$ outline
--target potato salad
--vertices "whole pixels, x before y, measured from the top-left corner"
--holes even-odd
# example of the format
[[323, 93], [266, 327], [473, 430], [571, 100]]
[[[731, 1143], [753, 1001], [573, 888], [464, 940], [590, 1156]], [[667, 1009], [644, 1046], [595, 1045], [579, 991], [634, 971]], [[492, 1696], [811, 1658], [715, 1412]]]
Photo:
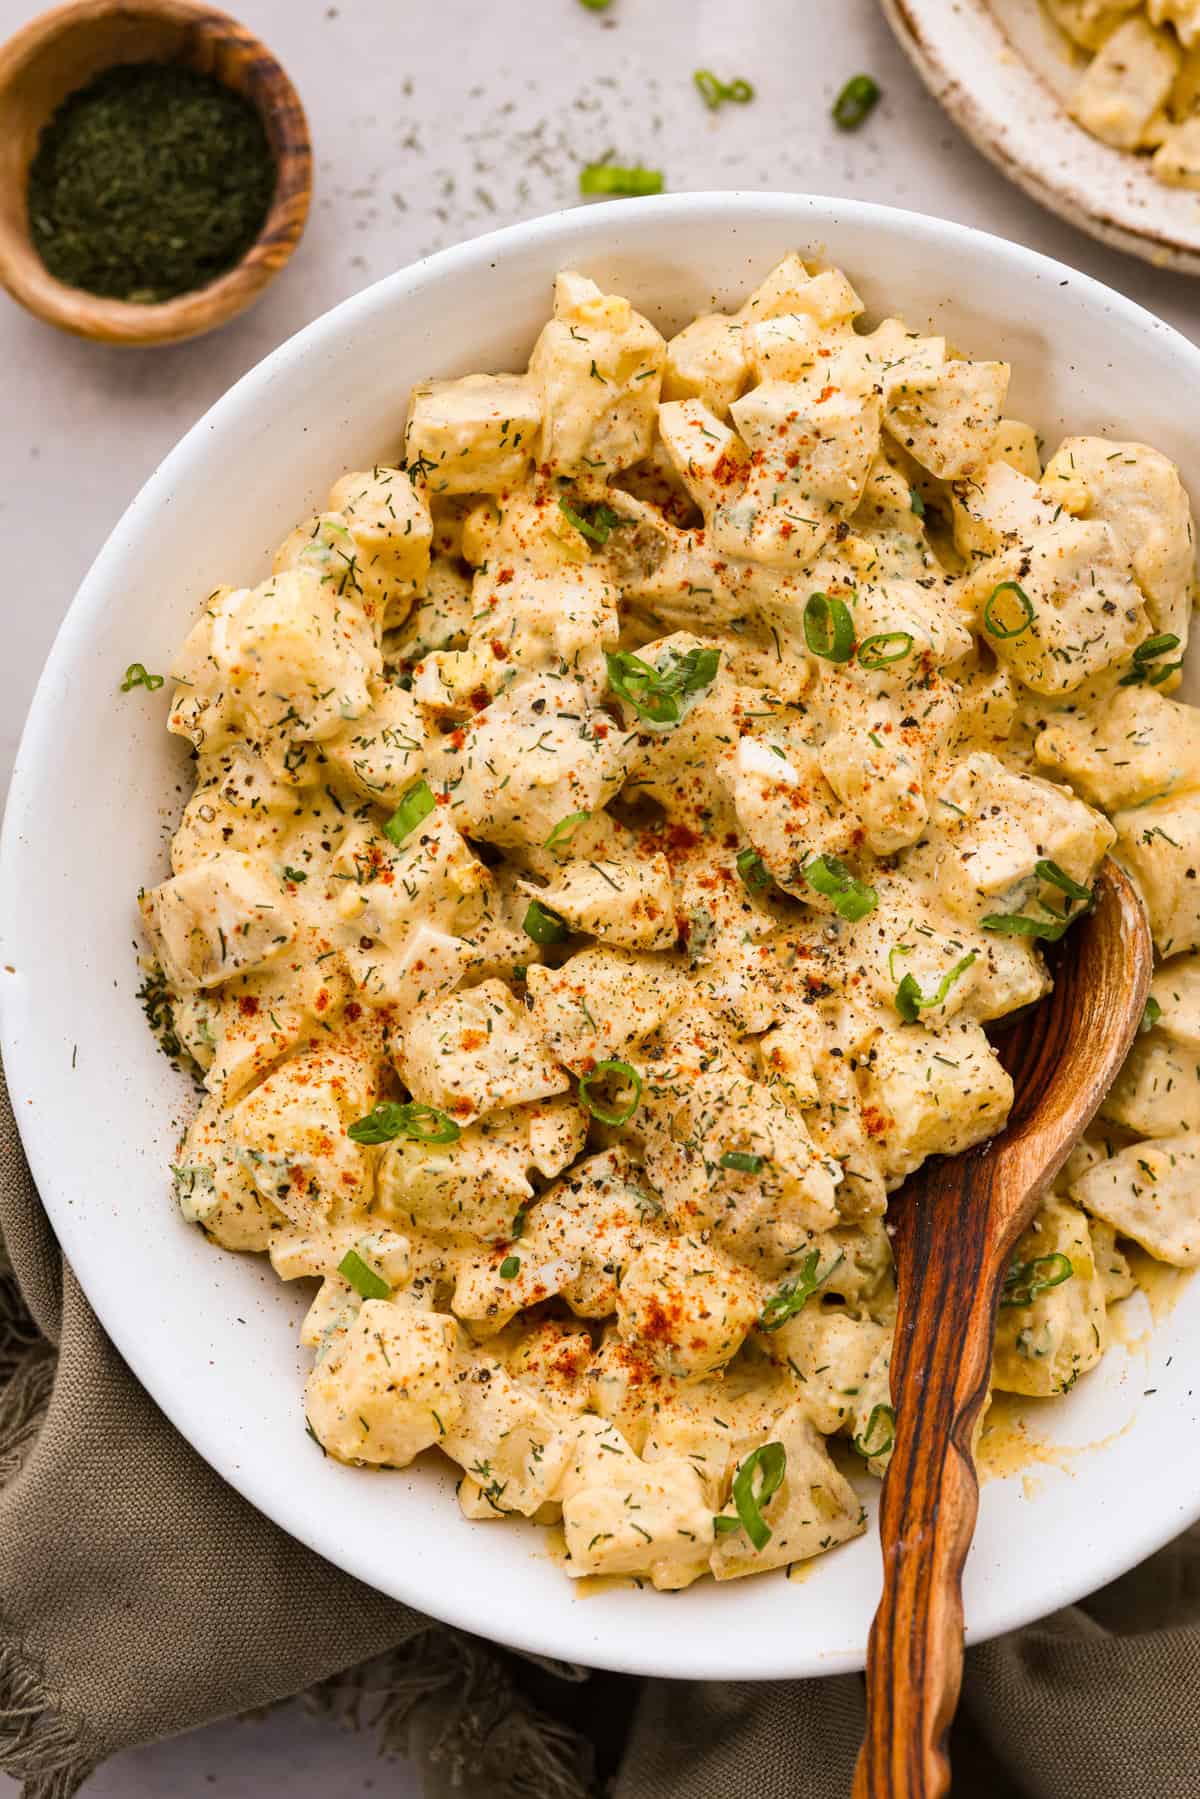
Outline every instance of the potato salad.
[[1116, 149], [1149, 156], [1154, 176], [1166, 186], [1200, 190], [1200, 0], [1046, 0], [1048, 11], [1072, 42], [1091, 58], [1072, 99], [1070, 113], [1090, 134]]
[[668, 1589], [800, 1563], [863, 1531], [859, 1475], [884, 1471], [895, 1435], [888, 1380], [896, 1295], [885, 1219], [888, 1195], [930, 1155], [961, 1152], [1003, 1128], [1013, 1094], [988, 1029], [1049, 991], [1048, 949], [1087, 911], [1099, 861], [1111, 851], [1140, 883], [1162, 960], [1138, 1044], [1105, 1108], [1020, 1246], [1004, 1287], [993, 1381], [1019, 1395], [1061, 1394], [1105, 1354], [1108, 1307], [1131, 1290], [1130, 1245], [1180, 1267], [1200, 1262], [1200, 714], [1174, 700], [1194, 596], [1191, 511], [1174, 465], [1148, 446], [1072, 436], [1045, 461], [1033, 427], [1005, 414], [1010, 370], [887, 317], [869, 327], [847, 276], [788, 256], [734, 313], [701, 316], [668, 341], [626, 300], [567, 270], [525, 371], [429, 380], [411, 394], [401, 460], [347, 474], [279, 549], [267, 580], [211, 593], [174, 662], [170, 729], [194, 746], [195, 786], [172, 844], [170, 877], [141, 895], [154, 1012], [201, 1077], [203, 1097], [173, 1166], [182, 1215], [225, 1249], [267, 1254], [281, 1280], [314, 1283], [302, 1335], [314, 1358], [298, 1419], [325, 1453], [360, 1467], [403, 1468], [429, 1450], [451, 1459], [465, 1516], [558, 1525], [568, 1575], [622, 1576]]

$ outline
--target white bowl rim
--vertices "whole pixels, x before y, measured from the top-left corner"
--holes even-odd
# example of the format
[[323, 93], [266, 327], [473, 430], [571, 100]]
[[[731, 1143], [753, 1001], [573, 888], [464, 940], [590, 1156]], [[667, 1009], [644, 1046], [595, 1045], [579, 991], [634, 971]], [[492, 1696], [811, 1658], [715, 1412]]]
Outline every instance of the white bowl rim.
[[[1130, 326], [1163, 334], [1200, 381], [1200, 348], [1147, 310], [1088, 275], [1020, 244], [951, 221], [866, 201], [766, 189], [662, 195], [559, 210], [449, 247], [382, 278], [308, 324], [241, 377], [189, 430], [146, 482], [110, 534], [82, 583], [54, 639], [22, 732], [0, 835], [0, 941], [10, 950], [20, 939], [17, 901], [22, 834], [37, 825], [33, 804], [38, 773], [60, 727], [54, 700], [80, 640], [101, 606], [110, 568], [119, 567], [127, 538], [172, 490], [183, 487], [193, 460], [213, 431], [235, 429], [279, 376], [350, 325], [364, 326], [377, 308], [388, 308], [429, 278], [469, 278], [511, 247], [560, 238], [593, 237], [598, 226], [627, 214], [693, 216], [698, 225], [730, 224], [754, 207], [807, 234], [846, 221], [907, 233], [933, 255], [940, 245], [969, 243], [985, 255], [1071, 287]], [[362, 1583], [478, 1636], [481, 1620], [468, 1595], [432, 1574], [438, 1558], [413, 1557], [402, 1575], [383, 1586], [379, 1568], [338, 1533], [336, 1516], [314, 1523], [286, 1484], [258, 1478], [230, 1454], [227, 1439], [191, 1402], [189, 1387], [142, 1353], [133, 1316], [118, 1282], [100, 1279], [89, 1255], [90, 1232], [56, 1184], [52, 1133], [23, 1102], [34, 1089], [32, 1058], [0, 1005], [0, 1052], [32, 1173], [63, 1251], [110, 1339], [144, 1389], [200, 1456], [249, 1503], [297, 1540]], [[967, 1644], [983, 1642], [1063, 1607], [1117, 1578], [1200, 1518], [1200, 1484], [1194, 1492], [1141, 1513], [1141, 1529], [1112, 1535], [1083, 1580], [1046, 1569], [1036, 1594], [991, 1595], [986, 1617], [967, 1625]], [[588, 1651], [588, 1665], [636, 1674], [707, 1679], [782, 1679], [804, 1674], [832, 1675], [862, 1668], [862, 1654], [834, 1652], [801, 1669], [788, 1657], [785, 1631], [778, 1642], [732, 1657], [724, 1642], [689, 1641], [684, 1631], [670, 1658], [644, 1652], [630, 1631], [627, 1649]], [[514, 1609], [493, 1635], [516, 1650], [562, 1660], [579, 1660], [578, 1647], [564, 1632]]]

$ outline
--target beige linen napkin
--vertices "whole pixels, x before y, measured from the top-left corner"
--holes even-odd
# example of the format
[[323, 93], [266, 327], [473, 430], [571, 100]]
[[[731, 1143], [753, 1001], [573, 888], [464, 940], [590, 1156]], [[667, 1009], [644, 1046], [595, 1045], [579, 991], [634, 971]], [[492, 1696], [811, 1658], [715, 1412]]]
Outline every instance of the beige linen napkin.
[[[137, 1384], [103, 1334], [56, 1244], [28, 1175], [0, 1071], [0, 1230], [9, 1258], [0, 1262], [0, 1769], [24, 1781], [25, 1799], [70, 1799], [98, 1763], [120, 1750], [299, 1693], [344, 1723], [377, 1730], [382, 1748], [410, 1754], [423, 1766], [427, 1793], [477, 1799], [773, 1799], [847, 1799], [864, 1712], [860, 1677], [770, 1685], [634, 1682], [516, 1656], [442, 1627], [354, 1582], [284, 1535], [224, 1484], [179, 1437]], [[1200, 1538], [1192, 1533], [1083, 1605], [972, 1652], [954, 1746], [955, 1792], [969, 1799], [1197, 1799], [1200, 1794]]]

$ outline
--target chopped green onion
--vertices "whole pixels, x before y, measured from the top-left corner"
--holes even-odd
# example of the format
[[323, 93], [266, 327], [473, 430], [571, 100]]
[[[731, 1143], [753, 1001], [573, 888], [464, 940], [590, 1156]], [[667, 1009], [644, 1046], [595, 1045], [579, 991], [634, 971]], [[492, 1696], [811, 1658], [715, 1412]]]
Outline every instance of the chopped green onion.
[[[623, 1126], [633, 1115], [639, 1104], [642, 1088], [642, 1077], [629, 1063], [619, 1059], [604, 1060], [579, 1080], [579, 1097], [586, 1108], [598, 1121], [614, 1126]], [[632, 1092], [628, 1103], [623, 1106], [617, 1101], [618, 1110], [607, 1110], [592, 1094], [592, 1084], [602, 1081], [607, 1076], [613, 1076]]]
[[970, 951], [943, 976], [934, 994], [928, 997], [924, 996], [913, 974], [905, 975], [897, 989], [894, 1000], [895, 1008], [905, 1022], [916, 1023], [920, 1011], [938, 1006], [944, 1002], [951, 988], [966, 969], [972, 965], [977, 958], [977, 951]]
[[612, 530], [624, 522], [618, 513], [604, 503], [596, 504], [590, 518], [570, 506], [566, 500], [559, 498], [559, 507], [566, 518], [582, 535], [599, 545], [607, 543]]
[[856, 922], [869, 915], [878, 904], [878, 893], [874, 887], [858, 880], [839, 858], [827, 853], [816, 858], [803, 869], [805, 880], [819, 893], [833, 900], [835, 912], [848, 922]]
[[807, 647], [812, 654], [838, 664], [848, 662], [854, 650], [854, 624], [848, 606], [839, 598], [818, 590], [810, 595], [805, 605], [803, 616], [803, 627]]
[[670, 664], [666, 668], [657, 667], [628, 651], [606, 652], [608, 682], [614, 692], [631, 706], [642, 720], [659, 728], [666, 728], [677, 724], [683, 716], [682, 699], [700, 692], [712, 683], [719, 667], [720, 651], [712, 648], [693, 648], [680, 657], [674, 650], [669, 652]]
[[1013, 1264], [1006, 1274], [999, 1304], [1003, 1307], [1030, 1306], [1040, 1294], [1061, 1284], [1074, 1275], [1072, 1261], [1060, 1251], [1033, 1258], [1027, 1262]]
[[[1035, 615], [1032, 603], [1022, 587], [1016, 581], [1004, 581], [994, 588], [985, 605], [983, 613], [984, 628], [994, 637], [1003, 640], [1014, 638], [1023, 634], [1032, 623]], [[994, 609], [1001, 595], [1007, 592], [1013, 593], [1021, 605], [1023, 615], [1019, 623], [1006, 628], [999, 620]]]
[[388, 1299], [392, 1290], [389, 1284], [373, 1270], [354, 1249], [348, 1250], [338, 1266], [338, 1271], [363, 1299]]
[[847, 131], [858, 129], [865, 121], [881, 97], [881, 91], [877, 82], [869, 74], [859, 74], [849, 79], [837, 97], [832, 108], [832, 117], [838, 128]]
[[745, 887], [752, 892], [765, 890], [773, 885], [773, 878], [761, 856], [750, 846], [739, 851], [735, 859], [736, 870]]
[[565, 941], [570, 934], [570, 928], [564, 919], [534, 898], [529, 904], [522, 923], [523, 930], [537, 945], [548, 946]]
[[705, 103], [712, 110], [716, 110], [726, 100], [738, 103], [747, 103], [754, 98], [754, 89], [747, 80], [739, 78], [730, 83], [723, 82], [710, 70], [702, 69], [694, 71], [693, 80]]
[[805, 1258], [798, 1272], [784, 1281], [779, 1290], [766, 1301], [758, 1321], [759, 1328], [768, 1334], [777, 1331], [792, 1317], [802, 1310], [810, 1297], [832, 1274], [844, 1259], [844, 1252], [840, 1252], [823, 1272], [819, 1272], [819, 1250], [813, 1249]]
[[142, 663], [136, 662], [129, 665], [120, 686], [121, 692], [128, 692], [139, 685], [150, 691], [155, 691], [163, 686], [165, 678], [162, 674], [150, 674]]
[[744, 1173], [755, 1174], [760, 1172], [766, 1159], [762, 1156], [751, 1152], [735, 1151], [728, 1151], [723, 1153], [720, 1159], [720, 1168]]
[[590, 813], [586, 811], [578, 811], [563, 818], [555, 825], [547, 837], [543, 847], [550, 850], [560, 843], [569, 840], [578, 826], [590, 819]]
[[1020, 914], [987, 914], [980, 920], [981, 928], [996, 934], [1037, 938], [1052, 942], [1058, 942], [1074, 920], [1054, 913], [1051, 908], [1045, 908], [1050, 915], [1047, 921]]
[[1152, 1030], [1158, 1023], [1162, 1016], [1162, 1007], [1152, 995], [1147, 1001], [1144, 1010], [1139, 1026], [1139, 1034], [1145, 1034]]
[[1144, 683], [1154, 686], [1161, 684], [1182, 667], [1182, 661], [1151, 668], [1150, 664], [1180, 646], [1180, 638], [1172, 633], [1160, 633], [1145, 640], [1133, 650], [1133, 667], [1121, 677], [1118, 684], [1124, 686]]
[[858, 659], [860, 667], [873, 672], [905, 658], [913, 651], [914, 637], [909, 632], [894, 631], [870, 636], [859, 646]]
[[282, 872], [284, 880], [298, 884], [307, 882], [307, 872], [293, 868], [288, 865], [284, 865]]
[[515, 1278], [520, 1268], [520, 1258], [516, 1255], [510, 1254], [504, 1258], [499, 1267], [499, 1276], [507, 1281]]
[[626, 167], [601, 163], [588, 165], [582, 169], [579, 179], [580, 193], [584, 196], [606, 195], [629, 196], [643, 196], [662, 193], [664, 184], [662, 171], [636, 166]]
[[1092, 890], [1075, 881], [1053, 861], [1042, 859], [1035, 863], [1035, 872], [1042, 881], [1058, 888], [1073, 900], [1088, 901], [1092, 900]]
[[919, 518], [924, 518], [926, 514], [926, 507], [923, 497], [915, 488], [910, 488], [910, 507], [913, 513]]
[[[895, 1413], [893, 1408], [886, 1404], [877, 1404], [871, 1410], [866, 1429], [862, 1435], [853, 1437], [854, 1448], [866, 1459], [875, 1459], [887, 1454], [893, 1448], [895, 1431]], [[878, 1429], [886, 1433], [886, 1439], [878, 1444], [874, 1442]]]
[[[737, 1518], [757, 1552], [761, 1552], [772, 1536], [772, 1531], [763, 1518], [762, 1509], [779, 1489], [786, 1474], [786, 1450], [780, 1442], [771, 1442], [760, 1446], [751, 1452], [741, 1464], [733, 1480], [732, 1498], [737, 1514]], [[737, 1526], [733, 1519], [724, 1520], [719, 1516], [714, 1518], [714, 1527], [719, 1535]], [[761, 1477], [755, 1491], [755, 1474]]]
[[402, 845], [414, 829], [435, 809], [436, 801], [427, 783], [422, 779], [417, 782], [405, 793], [396, 809], [383, 826], [384, 833], [397, 848]]
[[459, 1125], [444, 1112], [432, 1106], [417, 1102], [383, 1102], [376, 1105], [372, 1112], [349, 1126], [347, 1133], [351, 1140], [361, 1144], [381, 1144], [401, 1137], [428, 1144], [449, 1144], [458, 1140], [461, 1134]]
[[1160, 633], [1145, 640], [1133, 650], [1133, 661], [1138, 662], [1153, 660], [1179, 647], [1180, 640], [1177, 635], [1170, 633]]

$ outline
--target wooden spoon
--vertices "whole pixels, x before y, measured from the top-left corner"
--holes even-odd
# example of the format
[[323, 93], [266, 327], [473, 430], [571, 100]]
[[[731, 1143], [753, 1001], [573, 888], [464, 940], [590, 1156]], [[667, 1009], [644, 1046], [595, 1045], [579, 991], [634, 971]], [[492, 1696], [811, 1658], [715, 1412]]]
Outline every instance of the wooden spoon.
[[1051, 996], [1022, 1016], [996, 1045], [1016, 1085], [1010, 1122], [1000, 1136], [958, 1157], [930, 1161], [904, 1188], [890, 1217], [897, 1268], [899, 1306], [890, 1379], [895, 1413], [895, 1447], [883, 1486], [880, 1520], [885, 1586], [870, 1634], [867, 1663], [867, 1730], [856, 1770], [853, 1799], [940, 1799], [951, 1785], [946, 1740], [960, 1692], [963, 1663], [962, 1573], [979, 1509], [972, 1437], [989, 1384], [999, 1293], [1014, 1250], [1050, 1183], [1096, 1112], [1135, 1038], [1145, 1007], [1152, 967], [1151, 941], [1143, 905], [1126, 876], [1108, 859], [1099, 872], [1094, 910], [1064, 940]]

